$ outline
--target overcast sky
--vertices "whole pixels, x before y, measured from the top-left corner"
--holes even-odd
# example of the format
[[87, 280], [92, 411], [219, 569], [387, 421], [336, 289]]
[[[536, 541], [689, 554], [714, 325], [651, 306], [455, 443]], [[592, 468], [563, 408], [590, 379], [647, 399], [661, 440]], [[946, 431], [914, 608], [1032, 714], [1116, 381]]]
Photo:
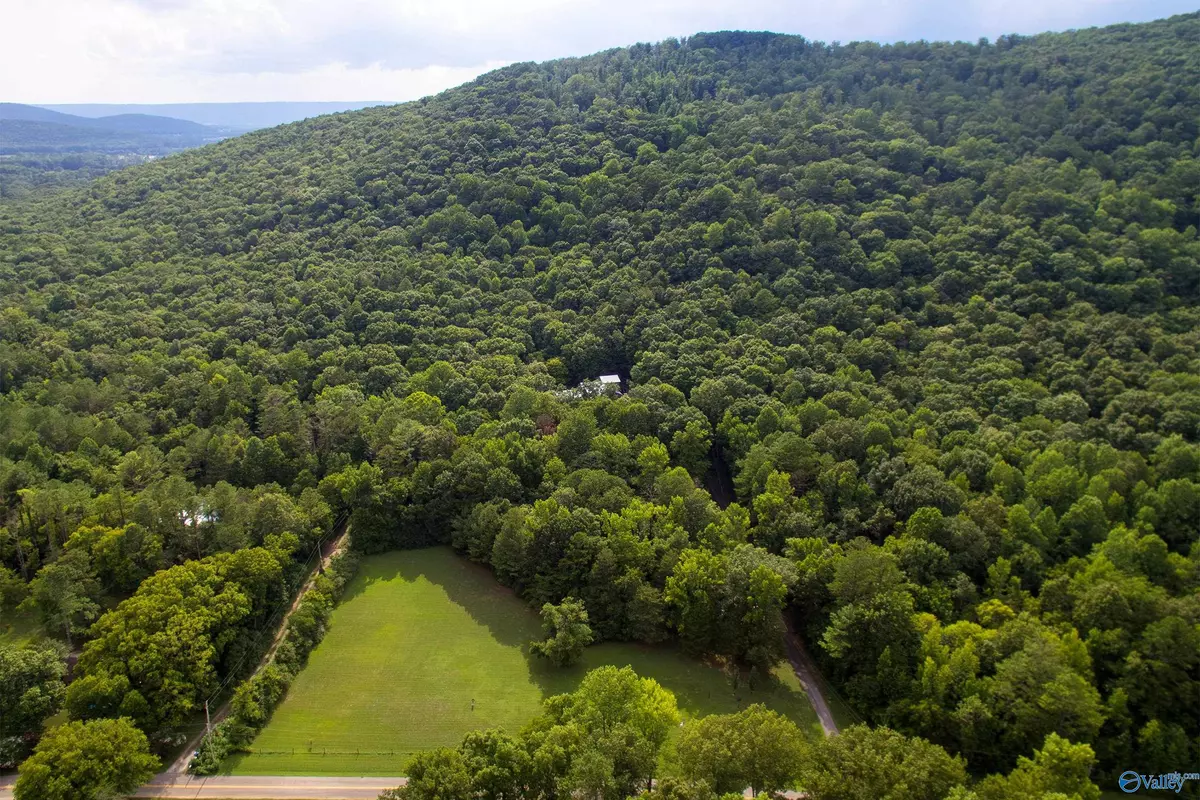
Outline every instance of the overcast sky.
[[511, 62], [583, 55], [610, 47], [720, 29], [773, 30], [825, 41], [993, 38], [1007, 32], [1025, 33], [1152, 19], [1195, 10], [1196, 0], [779, 0], [141, 0], [0, 0], [5, 33], [0, 46], [0, 101], [35, 103], [111, 102], [120, 103], [293, 100], [408, 100], [439, 91]]

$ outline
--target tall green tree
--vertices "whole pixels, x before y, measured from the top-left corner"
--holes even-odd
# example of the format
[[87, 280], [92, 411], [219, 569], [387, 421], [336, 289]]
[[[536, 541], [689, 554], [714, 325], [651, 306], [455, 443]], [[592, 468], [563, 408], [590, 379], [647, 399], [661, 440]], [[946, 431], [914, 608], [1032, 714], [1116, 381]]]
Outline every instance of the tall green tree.
[[1072, 743], [1054, 734], [1047, 737], [1043, 747], [1035, 751], [1032, 758], [1021, 757], [1015, 769], [1005, 776], [991, 776], [982, 781], [972, 793], [956, 795], [956, 800], [968, 800], [971, 796], [981, 800], [1017, 800], [1021, 798], [1084, 800], [1100, 800], [1100, 791], [1090, 777], [1095, 761], [1094, 751], [1088, 745]]
[[160, 761], [150, 753], [146, 736], [127, 720], [122, 718], [68, 723], [55, 727], [39, 742], [32, 756], [21, 765], [14, 789], [16, 800], [98, 800], [130, 794], [153, 775]]
[[951, 756], [940, 747], [918, 738], [911, 739], [893, 730], [855, 725], [834, 736], [821, 739], [811, 749], [800, 773], [800, 783], [813, 800], [899, 800], [906, 797], [915, 800], [942, 800], [953, 789], [967, 782], [965, 763], [961, 758]]
[[557, 605], [546, 603], [542, 609], [543, 627], [548, 639], [531, 643], [530, 648], [532, 652], [549, 660], [559, 666], [566, 666], [577, 662], [582, 655], [584, 648], [593, 641], [592, 630], [588, 623], [588, 613], [582, 602], [569, 596]]
[[678, 757], [682, 776], [686, 779], [705, 782], [717, 794], [740, 792], [749, 787], [756, 795], [763, 792], [772, 793], [791, 788], [800, 771], [806, 749], [804, 733], [790, 720], [758, 703], [734, 714], [706, 716], [685, 725], [677, 744]]
[[33, 605], [47, 628], [56, 633], [61, 632], [70, 647], [74, 635], [82, 631], [98, 616], [100, 608], [98, 603], [101, 587], [93, 572], [87, 552], [69, 549], [58, 559], [42, 568], [30, 584], [27, 603]]
[[406, 767], [408, 782], [401, 788], [384, 792], [381, 797], [391, 800], [469, 800], [475, 796], [472, 790], [470, 773], [461, 754], [456, 749], [442, 748], [418, 754]]
[[48, 646], [24, 646], [0, 645], [0, 681], [6, 688], [0, 700], [0, 737], [12, 737], [40, 731], [43, 721], [61, 708], [65, 694], [64, 677], [66, 670], [65, 654], [56, 648]]
[[610, 796], [625, 796], [652, 779], [657, 771], [659, 756], [670, 732], [680, 721], [674, 696], [652, 679], [639, 677], [631, 668], [601, 667], [588, 673], [574, 693], [552, 698], [546, 702], [550, 719], [573, 730], [579, 749], [573, 757], [572, 781], [578, 789]]

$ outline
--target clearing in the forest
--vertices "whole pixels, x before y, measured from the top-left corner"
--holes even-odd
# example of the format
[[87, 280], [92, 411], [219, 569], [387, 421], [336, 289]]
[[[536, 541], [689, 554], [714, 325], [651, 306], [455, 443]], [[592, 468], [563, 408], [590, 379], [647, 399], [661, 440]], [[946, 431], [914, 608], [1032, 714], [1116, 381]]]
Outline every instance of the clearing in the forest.
[[558, 669], [528, 654], [528, 641], [542, 636], [538, 615], [482, 567], [462, 559], [447, 547], [390, 553], [365, 559], [332, 618], [330, 630], [253, 746], [254, 753], [233, 758], [226, 766], [233, 774], [397, 775], [416, 751], [457, 744], [469, 730], [499, 727], [515, 732], [539, 713], [544, 697], [573, 690], [587, 670], [607, 664], [632, 666], [640, 675], [654, 678], [674, 692], [685, 715], [728, 713], [757, 701], [788, 715], [808, 731], [817, 723], [803, 691], [785, 662], [766, 685], [751, 690], [717, 667], [689, 658], [675, 649], [610, 642], [588, 648], [580, 665]]

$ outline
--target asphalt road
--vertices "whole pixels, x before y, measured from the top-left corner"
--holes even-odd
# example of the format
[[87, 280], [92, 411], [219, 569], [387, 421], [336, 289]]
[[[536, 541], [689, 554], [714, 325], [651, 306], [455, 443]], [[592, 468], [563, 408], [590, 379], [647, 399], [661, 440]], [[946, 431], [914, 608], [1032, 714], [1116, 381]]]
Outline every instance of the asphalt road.
[[[225, 800], [270, 798], [276, 800], [375, 800], [383, 790], [401, 785], [406, 780], [402, 778], [320, 777], [223, 776], [203, 778], [187, 776], [173, 777], [162, 773], [145, 785], [133, 796], [137, 798], [186, 798], [200, 800]], [[0, 800], [12, 800], [12, 778], [0, 778]]]
[[[136, 793], [135, 798], [194, 798], [198, 800], [365, 800], [374, 800], [383, 789], [394, 788], [406, 782], [406, 778], [298, 777], [270, 777], [226, 776], [203, 778], [180, 777], [174, 781], [164, 775], [159, 775]], [[13, 800], [11, 789], [14, 777], [0, 777], [0, 800]], [[788, 800], [803, 800], [807, 796], [803, 792], [787, 791], [781, 794]], [[750, 790], [746, 789], [744, 797], [751, 800]]]

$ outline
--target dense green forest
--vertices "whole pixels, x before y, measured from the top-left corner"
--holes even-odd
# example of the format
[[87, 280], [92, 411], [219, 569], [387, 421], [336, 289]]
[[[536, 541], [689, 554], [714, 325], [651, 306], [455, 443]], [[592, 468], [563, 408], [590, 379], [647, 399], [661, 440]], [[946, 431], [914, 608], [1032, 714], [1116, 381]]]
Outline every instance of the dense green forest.
[[115, 155], [106, 153], [86, 152], [61, 154], [29, 153], [0, 154], [0, 201], [29, 198], [33, 193], [41, 193], [60, 188], [85, 184], [96, 178], [118, 169], [152, 160], [153, 156], [142, 154]]
[[[783, 655], [783, 611], [857, 711], [873, 724], [926, 740], [940, 771], [921, 797], [1026, 798], [1059, 757], [1108, 785], [1121, 771], [1169, 772], [1200, 761], [1200, 46], [1200, 14], [1152, 23], [973, 43], [823, 44], [790, 35], [720, 33], [499, 70], [434, 98], [264, 130], [126, 170], [34, 202], [0, 204], [0, 623], [19, 602], [83, 652], [67, 692], [43, 660], [27, 659], [46, 688], [23, 725], [3, 729], [14, 753], [32, 745], [41, 717], [64, 702], [75, 718], [126, 716], [160, 744], [238, 673], [264, 620], [295, 583], [304, 559], [345, 513], [362, 552], [449, 542], [537, 605], [582, 600], [597, 639], [678, 640], [691, 651], [724, 657], [754, 678]], [[834, 767], [889, 750], [851, 738], [813, 757]], [[610, 371], [627, 379], [624, 395], [584, 397], [567, 389]], [[821, 794], [819, 775], [807, 783], [813, 797], [918, 797], [910, 788]], [[950, 787], [990, 773], [1009, 774], [971, 790]], [[1094, 788], [1062, 787], [1058, 796], [1091, 797]]]

